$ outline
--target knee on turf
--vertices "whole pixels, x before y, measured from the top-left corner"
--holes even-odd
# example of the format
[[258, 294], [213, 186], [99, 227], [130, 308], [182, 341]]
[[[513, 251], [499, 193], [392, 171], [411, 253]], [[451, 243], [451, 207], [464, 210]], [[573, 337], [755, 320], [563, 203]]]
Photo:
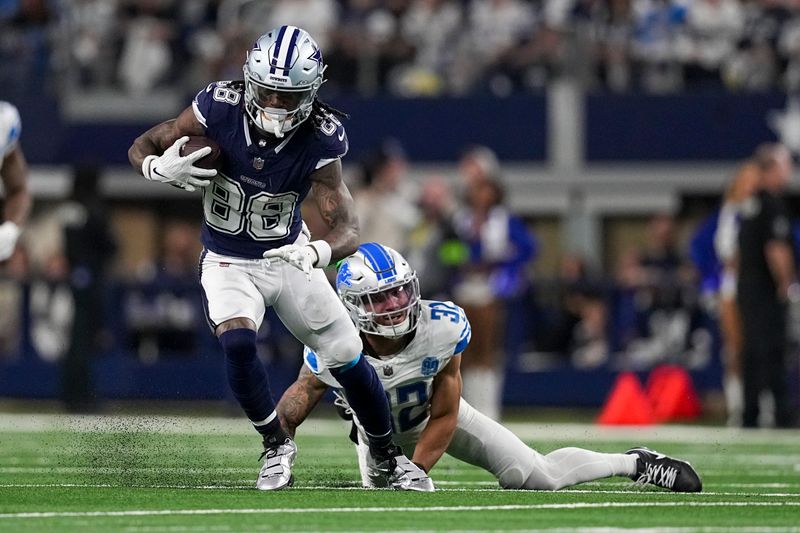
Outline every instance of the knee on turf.
[[498, 477], [498, 481], [501, 487], [505, 489], [522, 489], [525, 478], [521, 469], [517, 467], [510, 467], [503, 470]]
[[508, 466], [499, 474], [498, 479], [500, 486], [505, 489], [547, 490], [548, 491], [557, 490], [562, 487], [554, 479], [538, 468], [526, 468], [518, 464]]

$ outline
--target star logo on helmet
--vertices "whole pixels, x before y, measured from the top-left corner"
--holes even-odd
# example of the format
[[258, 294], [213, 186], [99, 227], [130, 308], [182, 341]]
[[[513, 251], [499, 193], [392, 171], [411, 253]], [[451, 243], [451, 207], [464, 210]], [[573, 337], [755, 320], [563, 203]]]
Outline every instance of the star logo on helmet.
[[316, 61], [320, 67], [322, 66], [323, 62], [322, 54], [320, 49], [316, 48], [312, 54], [312, 55], [307, 58]]

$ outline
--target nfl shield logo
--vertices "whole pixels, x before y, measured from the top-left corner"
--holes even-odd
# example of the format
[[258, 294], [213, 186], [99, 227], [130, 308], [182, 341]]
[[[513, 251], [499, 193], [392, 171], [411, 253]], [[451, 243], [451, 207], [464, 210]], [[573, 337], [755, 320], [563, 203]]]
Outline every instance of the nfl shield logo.
[[382, 368], [383, 374], [385, 377], [389, 377], [393, 375], [393, 368], [390, 366], [385, 366]]
[[264, 159], [259, 157], [255, 157], [252, 162], [253, 166], [256, 170], [262, 170], [264, 165]]

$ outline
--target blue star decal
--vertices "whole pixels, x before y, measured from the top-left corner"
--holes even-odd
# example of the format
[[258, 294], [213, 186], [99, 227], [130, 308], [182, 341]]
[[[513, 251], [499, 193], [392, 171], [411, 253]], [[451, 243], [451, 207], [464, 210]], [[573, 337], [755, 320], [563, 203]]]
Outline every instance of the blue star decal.
[[323, 61], [321, 50], [319, 48], [315, 49], [311, 56], [307, 58], [317, 62], [320, 68], [322, 67]]

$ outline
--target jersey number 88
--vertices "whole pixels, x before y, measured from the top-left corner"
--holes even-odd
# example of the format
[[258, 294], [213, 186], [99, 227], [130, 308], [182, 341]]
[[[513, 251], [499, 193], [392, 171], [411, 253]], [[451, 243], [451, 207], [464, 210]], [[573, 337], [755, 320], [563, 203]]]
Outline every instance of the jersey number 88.
[[220, 232], [233, 235], [244, 231], [255, 240], [273, 240], [285, 238], [290, 232], [298, 194], [294, 192], [288, 192], [275, 195], [262, 191], [248, 198], [239, 184], [220, 174], [209, 187], [204, 189], [203, 202], [205, 218], [208, 225]]

